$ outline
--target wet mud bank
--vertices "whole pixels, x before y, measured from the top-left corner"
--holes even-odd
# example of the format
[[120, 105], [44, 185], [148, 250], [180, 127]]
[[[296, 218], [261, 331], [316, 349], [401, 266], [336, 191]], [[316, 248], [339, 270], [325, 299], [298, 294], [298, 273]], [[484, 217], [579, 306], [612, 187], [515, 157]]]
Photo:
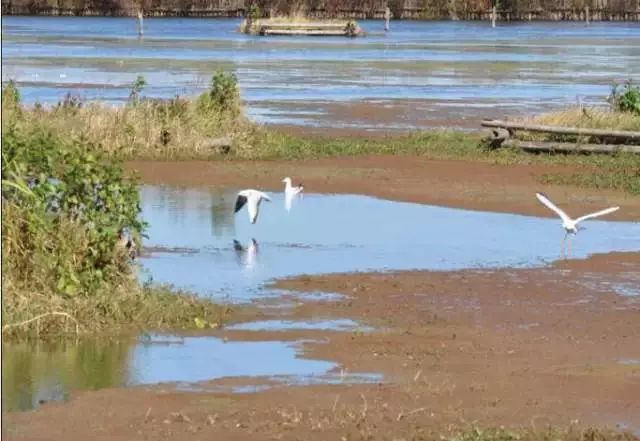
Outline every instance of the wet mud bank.
[[[280, 181], [285, 176], [291, 176], [294, 180], [303, 182], [307, 192], [369, 195], [385, 199], [467, 209], [541, 216], [554, 215], [536, 200], [535, 191], [544, 191], [553, 197], [556, 203], [567, 208], [570, 214], [594, 211], [609, 205], [619, 205], [621, 209], [610, 216], [610, 220], [636, 220], [640, 218], [640, 197], [625, 194], [617, 191], [588, 189], [565, 186], [538, 184], [536, 177], [546, 173], [558, 173], [564, 171], [562, 167], [535, 165], [498, 165], [474, 161], [454, 160], [434, 160], [411, 156], [362, 156], [337, 158], [291, 161], [129, 161], [126, 166], [137, 173], [143, 182], [149, 184], [184, 186], [208, 186], [246, 188], [253, 187], [271, 191], [281, 191]], [[566, 169], [567, 174], [576, 171]]]
[[[112, 389], [74, 394], [67, 404], [47, 404], [35, 412], [7, 414], [2, 428], [9, 439], [197, 439], [222, 436], [226, 439], [274, 439], [285, 433], [292, 439], [326, 439], [328, 435], [355, 437], [368, 433], [380, 437], [408, 437], [431, 430], [446, 431], [473, 423], [483, 425], [529, 426], [534, 417], [536, 426], [574, 424], [580, 427], [592, 425], [640, 429], [640, 346], [640, 329], [637, 325], [640, 314], [640, 253], [612, 253], [578, 261], [566, 261], [535, 269], [469, 270], [442, 272], [363, 273], [294, 278], [276, 282], [276, 288], [284, 290], [282, 298], [256, 300], [260, 320], [298, 322], [350, 319], [369, 329], [281, 329], [228, 329], [211, 332], [229, 342], [254, 340], [304, 341], [302, 349], [305, 358], [331, 360], [341, 367], [333, 369], [337, 376], [360, 372], [376, 372], [383, 377], [361, 384], [322, 384], [297, 387], [258, 378], [240, 378], [209, 381], [188, 392], [169, 384], [129, 389]], [[298, 293], [329, 292], [338, 295], [321, 301], [301, 302]], [[269, 308], [269, 303], [281, 303], [289, 297], [291, 308]], [[244, 394], [230, 393], [232, 387], [243, 388]]]

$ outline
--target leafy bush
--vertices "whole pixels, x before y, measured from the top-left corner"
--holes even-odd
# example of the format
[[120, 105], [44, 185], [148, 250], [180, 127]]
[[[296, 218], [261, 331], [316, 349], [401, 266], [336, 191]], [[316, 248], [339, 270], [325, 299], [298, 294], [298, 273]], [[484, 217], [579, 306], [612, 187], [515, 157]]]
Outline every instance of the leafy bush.
[[5, 128], [2, 141], [3, 211], [3, 243], [9, 275], [18, 283], [38, 284], [39, 288], [48, 289], [65, 296], [88, 295], [121, 278], [128, 266], [125, 255], [117, 252], [116, 246], [121, 230], [128, 229], [138, 239], [145, 226], [139, 218], [139, 196], [135, 183], [127, 180], [121, 167], [82, 140], [64, 140], [46, 131], [25, 129], [14, 125]]
[[633, 85], [632, 81], [630, 80], [625, 83], [623, 87], [619, 85], [614, 85], [609, 99], [610, 104], [615, 111], [633, 113], [640, 116], [640, 87]]
[[142, 75], [138, 75], [136, 79], [132, 85], [129, 96], [129, 103], [133, 104], [137, 104], [139, 102], [142, 91], [147, 83], [145, 79]]
[[223, 71], [217, 71], [212, 78], [210, 90], [201, 95], [198, 102], [199, 106], [203, 111], [210, 112], [212, 111], [217, 112], [229, 113], [235, 116], [239, 114], [240, 110], [240, 96], [238, 84], [236, 76], [232, 73], [227, 73]]

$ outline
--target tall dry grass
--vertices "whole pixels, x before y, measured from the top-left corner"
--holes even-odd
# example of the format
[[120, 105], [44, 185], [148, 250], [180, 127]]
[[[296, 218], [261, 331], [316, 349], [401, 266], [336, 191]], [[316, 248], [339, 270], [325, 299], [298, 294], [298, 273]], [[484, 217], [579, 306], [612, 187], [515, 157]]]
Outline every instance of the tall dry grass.
[[584, 107], [574, 107], [565, 110], [547, 113], [524, 119], [521, 121], [536, 124], [570, 127], [633, 131], [640, 131], [640, 116], [630, 112], [619, 112], [608, 109]]

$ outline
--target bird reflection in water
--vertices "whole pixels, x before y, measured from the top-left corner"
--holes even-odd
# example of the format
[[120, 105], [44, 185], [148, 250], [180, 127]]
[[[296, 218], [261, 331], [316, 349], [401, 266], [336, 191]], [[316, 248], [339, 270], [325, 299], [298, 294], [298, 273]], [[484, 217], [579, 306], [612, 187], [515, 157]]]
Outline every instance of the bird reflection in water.
[[302, 199], [302, 196], [303, 197], [301, 193], [299, 194], [285, 193], [284, 204], [285, 202], [285, 208], [287, 212], [290, 212], [293, 204], [293, 201], [297, 199]]
[[238, 258], [238, 262], [243, 266], [247, 268], [253, 268], [257, 261], [257, 257], [259, 248], [258, 243], [255, 239], [252, 238], [248, 246], [244, 247], [238, 240], [233, 240], [234, 245], [234, 249]]

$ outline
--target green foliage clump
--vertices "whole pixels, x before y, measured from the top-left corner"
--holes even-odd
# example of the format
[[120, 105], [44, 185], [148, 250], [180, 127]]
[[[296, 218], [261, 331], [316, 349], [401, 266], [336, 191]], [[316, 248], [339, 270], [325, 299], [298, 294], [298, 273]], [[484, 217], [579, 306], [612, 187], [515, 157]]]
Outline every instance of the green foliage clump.
[[8, 111], [16, 111], [20, 109], [20, 94], [13, 80], [10, 80], [2, 90], [2, 108], [3, 112]]
[[609, 97], [609, 102], [614, 110], [620, 112], [629, 112], [640, 116], [640, 86], [635, 86], [631, 80], [630, 80], [625, 83], [623, 87], [619, 85], [614, 85], [610, 96]]
[[3, 206], [6, 215], [3, 224], [3, 243], [9, 273], [16, 283], [25, 284], [37, 283], [39, 289], [48, 289], [65, 296], [89, 295], [121, 278], [126, 265], [125, 256], [116, 253], [116, 244], [122, 230], [129, 230], [137, 238], [142, 233], [144, 225], [140, 218], [139, 195], [135, 183], [126, 179], [122, 167], [82, 140], [65, 140], [43, 130], [30, 130], [17, 125], [10, 125], [4, 129], [2, 146]]
[[212, 112], [227, 113], [236, 117], [240, 112], [240, 96], [237, 78], [234, 73], [227, 73], [223, 71], [217, 71], [212, 78], [210, 89], [199, 97], [198, 102], [198, 106], [201, 111], [208, 113]]
[[141, 94], [143, 90], [147, 83], [145, 79], [142, 75], [138, 75], [136, 79], [132, 85], [129, 96], [129, 103], [133, 104], [137, 104], [139, 102]]

